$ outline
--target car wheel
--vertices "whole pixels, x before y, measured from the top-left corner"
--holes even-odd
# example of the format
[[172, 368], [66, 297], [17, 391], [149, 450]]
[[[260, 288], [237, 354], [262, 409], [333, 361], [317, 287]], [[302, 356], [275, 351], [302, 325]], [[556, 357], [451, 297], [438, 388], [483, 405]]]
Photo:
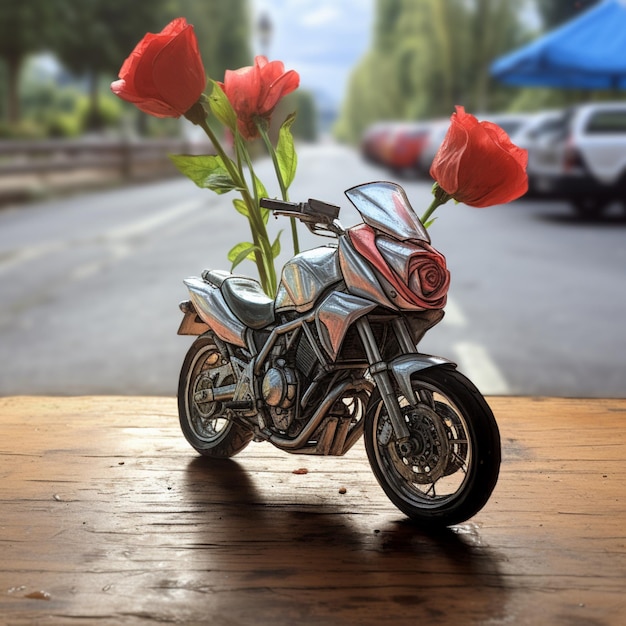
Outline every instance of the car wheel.
[[580, 217], [587, 218], [596, 218], [601, 217], [606, 210], [610, 201], [608, 197], [590, 194], [586, 194], [570, 198], [570, 202], [576, 212]]

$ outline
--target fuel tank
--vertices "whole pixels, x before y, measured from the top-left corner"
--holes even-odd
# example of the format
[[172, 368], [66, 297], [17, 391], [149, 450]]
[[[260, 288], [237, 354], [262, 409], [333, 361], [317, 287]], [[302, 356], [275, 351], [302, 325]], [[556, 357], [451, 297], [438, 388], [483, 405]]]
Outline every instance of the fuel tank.
[[333, 284], [343, 280], [339, 265], [336, 245], [327, 245], [303, 252], [295, 256], [283, 267], [281, 279], [275, 301], [275, 312], [295, 311], [301, 313], [311, 309], [323, 291]]

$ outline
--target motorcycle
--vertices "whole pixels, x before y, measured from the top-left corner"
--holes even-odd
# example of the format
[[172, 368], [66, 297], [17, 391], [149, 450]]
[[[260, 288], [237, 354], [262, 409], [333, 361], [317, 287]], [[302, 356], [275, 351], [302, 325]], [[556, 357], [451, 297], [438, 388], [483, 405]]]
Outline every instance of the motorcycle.
[[196, 452], [209, 457], [230, 457], [240, 452], [252, 441], [266, 441], [289, 453], [342, 456], [362, 437], [373, 474], [391, 502], [414, 522], [428, 527], [453, 525], [471, 518], [486, 504], [497, 482], [501, 459], [500, 436], [494, 416], [480, 391], [447, 359], [422, 353], [416, 348], [426, 332], [443, 318], [449, 277], [444, 257], [431, 246], [429, 235], [412, 208], [403, 189], [392, 182], [372, 182], [345, 191], [364, 222], [344, 230], [339, 221], [339, 207], [314, 199], [299, 204], [263, 198], [260, 205], [278, 215], [298, 218], [312, 232], [338, 241], [296, 255], [284, 266], [275, 299], [266, 296], [257, 280], [219, 270], [205, 270], [201, 276], [184, 279], [190, 297], [179, 305], [184, 315], [178, 333], [197, 336], [184, 359], [179, 381], [178, 408], [182, 432]]

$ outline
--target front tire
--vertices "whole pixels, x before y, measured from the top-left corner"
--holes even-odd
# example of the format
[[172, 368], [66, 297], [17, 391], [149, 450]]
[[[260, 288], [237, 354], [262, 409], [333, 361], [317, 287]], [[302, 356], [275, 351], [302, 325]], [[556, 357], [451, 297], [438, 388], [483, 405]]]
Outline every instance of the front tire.
[[365, 416], [365, 446], [371, 467], [380, 485], [394, 505], [420, 526], [439, 527], [461, 523], [476, 514], [487, 502], [497, 482], [501, 458], [500, 439], [498, 428], [492, 412], [481, 394], [469, 380], [451, 367], [437, 367], [417, 372], [412, 379], [412, 385], [418, 402], [412, 404], [397, 390], [397, 399], [410, 432], [408, 445], [396, 440], [386, 408], [377, 388], [372, 395]]
[[185, 358], [180, 375], [178, 393], [178, 407], [181, 430], [192, 447], [203, 456], [222, 458], [232, 457], [243, 450], [249, 443], [253, 437], [252, 431], [226, 417], [220, 401], [200, 402], [196, 400], [198, 392], [206, 389], [235, 383], [225, 346], [209, 332], [194, 341]]

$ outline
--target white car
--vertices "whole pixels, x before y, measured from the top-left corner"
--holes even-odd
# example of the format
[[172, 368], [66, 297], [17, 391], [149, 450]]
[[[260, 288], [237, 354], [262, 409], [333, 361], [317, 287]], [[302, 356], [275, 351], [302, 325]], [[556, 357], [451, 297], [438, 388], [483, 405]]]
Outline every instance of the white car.
[[534, 194], [568, 200], [577, 212], [586, 216], [599, 216], [613, 200], [626, 201], [626, 101], [620, 102], [599, 102], [575, 106], [564, 111], [556, 124], [533, 144], [532, 153], [533, 166], [530, 173]]
[[535, 182], [537, 177], [541, 175], [541, 167], [538, 163], [538, 158], [537, 153], [542, 151], [542, 143], [545, 137], [552, 135], [562, 127], [563, 109], [554, 109], [533, 113], [521, 127], [514, 133], [510, 137], [512, 142], [517, 146], [526, 150], [528, 154], [528, 162], [527, 169], [529, 184], [529, 188], [527, 196], [537, 196], [542, 194], [535, 191]]

